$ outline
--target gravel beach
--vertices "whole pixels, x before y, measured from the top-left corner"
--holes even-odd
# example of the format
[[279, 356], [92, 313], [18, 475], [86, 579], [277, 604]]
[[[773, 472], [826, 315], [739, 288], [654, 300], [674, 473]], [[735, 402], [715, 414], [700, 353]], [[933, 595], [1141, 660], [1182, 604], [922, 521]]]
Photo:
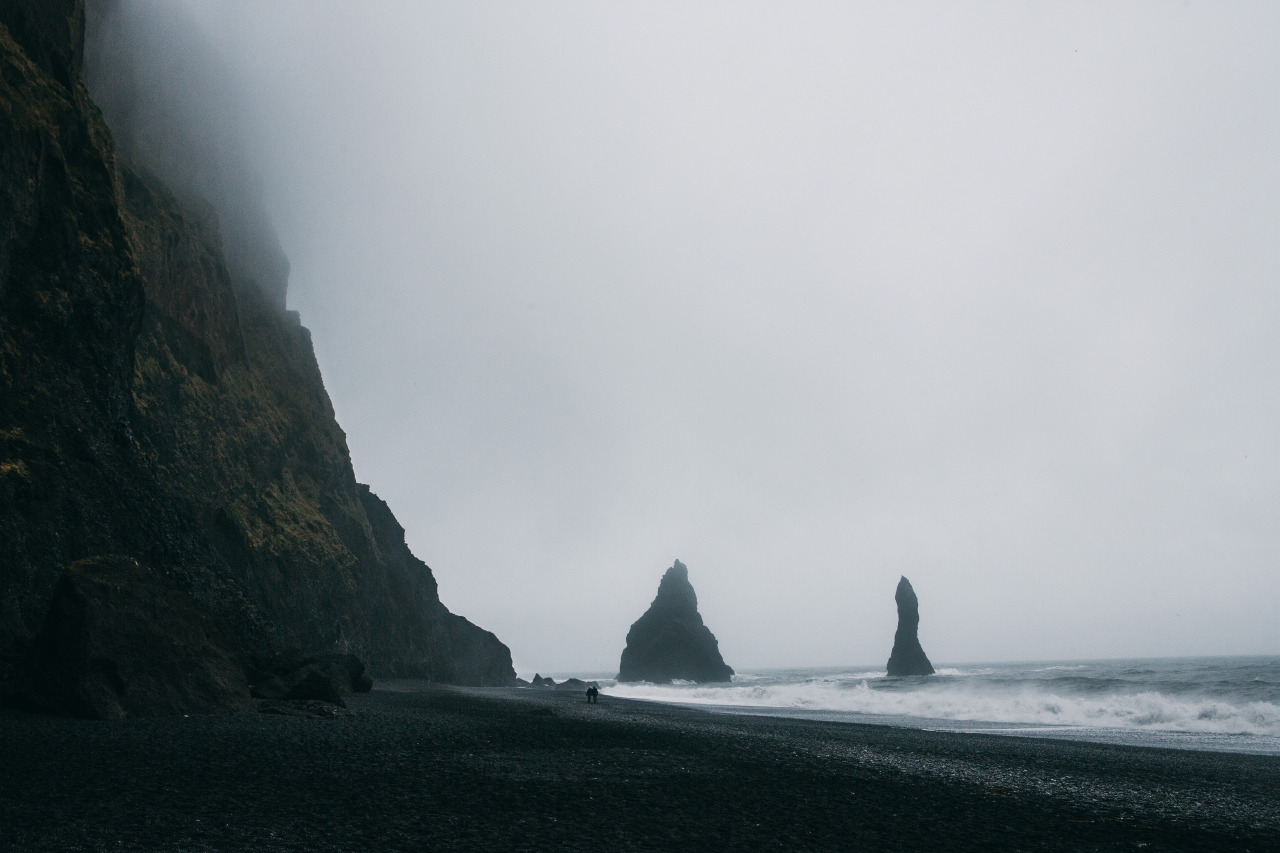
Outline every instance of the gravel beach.
[[545, 690], [448, 688], [393, 681], [348, 702], [352, 715], [326, 719], [255, 714], [92, 722], [0, 712], [0, 851], [389, 851], [443, 849], [616, 851], [689, 849], [788, 850], [1280, 850], [1280, 758], [1139, 748], [725, 714], [601, 696], [597, 706], [578, 694]]

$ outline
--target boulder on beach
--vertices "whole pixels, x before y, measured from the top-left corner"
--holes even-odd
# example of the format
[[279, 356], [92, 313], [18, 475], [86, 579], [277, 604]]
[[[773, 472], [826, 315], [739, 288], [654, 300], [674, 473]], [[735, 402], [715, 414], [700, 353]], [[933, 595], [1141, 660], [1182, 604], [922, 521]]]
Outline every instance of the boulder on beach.
[[321, 700], [305, 699], [280, 699], [263, 701], [259, 706], [259, 712], [266, 714], [324, 719], [330, 719], [354, 716], [353, 712], [341, 705]]
[[701, 683], [730, 681], [734, 671], [722, 659], [715, 636], [704, 624], [697, 608], [697, 597], [689, 581], [687, 567], [677, 559], [662, 577], [656, 597], [647, 611], [631, 626], [622, 655], [617, 680], [624, 682], [648, 681], [654, 683], [669, 683], [677, 679]]
[[185, 589], [175, 574], [150, 569], [129, 556], [108, 555], [77, 561], [67, 568], [55, 587], [48, 615], [25, 663], [25, 691], [29, 704], [42, 710], [89, 718], [112, 719], [134, 716], [213, 712], [243, 709], [251, 704], [249, 685], [243, 669], [229, 649], [235, 648], [225, 627]]
[[204, 714], [250, 708], [254, 699], [276, 702], [324, 702], [343, 707], [345, 695], [372, 690], [373, 683], [358, 656], [339, 653], [305, 654], [296, 648], [273, 654], [243, 654], [224, 622], [186, 587], [182, 574], [151, 568], [128, 556], [106, 555], [75, 562], [64, 572], [55, 588], [48, 616], [17, 676], [18, 688], [8, 701], [31, 709], [97, 719], [176, 714]]
[[591, 687], [600, 687], [596, 681], [587, 682], [581, 679], [571, 677], [566, 679], [555, 686], [556, 691], [576, 691], [581, 692], [586, 690]]
[[336, 653], [307, 655], [298, 649], [289, 649], [279, 654], [254, 656], [249, 668], [252, 694], [255, 698], [271, 701], [278, 700], [315, 700], [346, 706], [342, 696], [358, 692], [368, 692], [373, 686], [372, 679], [366, 674], [363, 662], [356, 655]]
[[550, 677], [543, 677], [536, 673], [530, 685], [534, 687], [542, 687], [553, 688], [556, 686], [556, 682]]
[[934, 670], [918, 639], [919, 614], [918, 599], [908, 579], [904, 575], [900, 580], [896, 590], [895, 598], [898, 612], [898, 623], [893, 648], [887, 666], [887, 675], [892, 676], [918, 676], [934, 674]]

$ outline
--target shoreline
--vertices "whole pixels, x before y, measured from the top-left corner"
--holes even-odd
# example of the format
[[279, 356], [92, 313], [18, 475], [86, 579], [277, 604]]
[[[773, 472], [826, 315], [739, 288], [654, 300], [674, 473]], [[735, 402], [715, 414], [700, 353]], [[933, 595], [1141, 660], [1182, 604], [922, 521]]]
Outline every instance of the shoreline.
[[1248, 740], [1256, 736], [1247, 734], [1191, 732], [1175, 729], [1149, 729], [1061, 724], [1027, 723], [884, 715], [846, 711], [765, 706], [715, 704], [621, 697], [633, 701], [675, 705], [716, 714], [804, 720], [841, 724], [896, 728], [927, 732], [942, 732], [1118, 746], [1228, 755], [1253, 755], [1280, 758], [1280, 752], [1268, 743], [1259, 745]]
[[687, 845], [704, 849], [1025, 850], [1280, 850], [1280, 757], [1201, 752], [734, 714], [608, 696], [589, 706], [576, 691], [458, 688], [391, 682], [348, 700], [353, 716], [324, 720], [251, 714], [96, 722], [1, 713], [0, 851], [145, 850], [149, 851], [506, 849], [657, 850]]
[[928, 679], [886, 677], [883, 670], [859, 666], [748, 670], [728, 684], [606, 684], [607, 691], [623, 696], [681, 704], [726, 713], [741, 713], [1038, 738], [1207, 751], [1280, 756], [1280, 656], [1264, 656], [1147, 658], [948, 664]]

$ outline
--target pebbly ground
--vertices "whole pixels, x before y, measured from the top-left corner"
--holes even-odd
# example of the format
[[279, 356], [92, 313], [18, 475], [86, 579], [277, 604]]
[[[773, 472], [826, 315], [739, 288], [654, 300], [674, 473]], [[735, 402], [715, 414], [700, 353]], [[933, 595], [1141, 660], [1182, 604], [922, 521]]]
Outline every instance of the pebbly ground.
[[384, 851], [453, 849], [516, 850], [1131, 850], [1280, 851], [1280, 758], [1153, 749], [710, 713], [602, 696], [599, 705], [587, 705], [580, 695], [537, 690], [468, 690], [399, 682], [349, 700], [353, 715], [329, 720], [256, 714], [91, 722], [0, 712], [0, 851]]

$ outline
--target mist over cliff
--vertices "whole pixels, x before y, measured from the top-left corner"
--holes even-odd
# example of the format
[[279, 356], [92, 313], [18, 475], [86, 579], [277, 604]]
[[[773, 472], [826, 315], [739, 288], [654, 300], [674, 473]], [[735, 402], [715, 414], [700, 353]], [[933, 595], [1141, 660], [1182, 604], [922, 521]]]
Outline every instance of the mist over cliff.
[[255, 281], [280, 308], [285, 306], [289, 267], [263, 200], [260, 175], [252, 164], [250, 114], [243, 108], [244, 94], [237, 91], [225, 63], [204, 38], [198, 24], [183, 3], [159, 3], [146, 0], [90, 0], [86, 5], [84, 76], [91, 96], [111, 128], [118, 153], [155, 176], [188, 204], [209, 203], [216, 209], [228, 268], [233, 276]]
[[[442, 605], [431, 570], [408, 550], [403, 529], [385, 502], [355, 478], [346, 442], [320, 375], [309, 331], [284, 306], [288, 268], [240, 150], [233, 99], [218, 83], [218, 70], [182, 17], [165, 5], [97, 4], [62, 0], [40, 4], [0, 3], [0, 34], [5, 73], [0, 81], [0, 221], [0, 500], [0, 683], [20, 667], [49, 683], [65, 683], [64, 674], [40, 672], [50, 648], [64, 648], [91, 627], [76, 622], [134, 625], [124, 613], [84, 616], [113, 605], [110, 590], [126, 582], [128, 607], [154, 618], [158, 600], [175, 602], [157, 636], [191, 636], [220, 673], [281, 649], [359, 655], [377, 675], [410, 674], [452, 683], [502, 684], [514, 677], [506, 645]], [[127, 633], [110, 639], [121, 655], [146, 653]], [[125, 660], [91, 663], [93, 667], [148, 671]], [[92, 93], [81, 76], [82, 61], [95, 81]]]

